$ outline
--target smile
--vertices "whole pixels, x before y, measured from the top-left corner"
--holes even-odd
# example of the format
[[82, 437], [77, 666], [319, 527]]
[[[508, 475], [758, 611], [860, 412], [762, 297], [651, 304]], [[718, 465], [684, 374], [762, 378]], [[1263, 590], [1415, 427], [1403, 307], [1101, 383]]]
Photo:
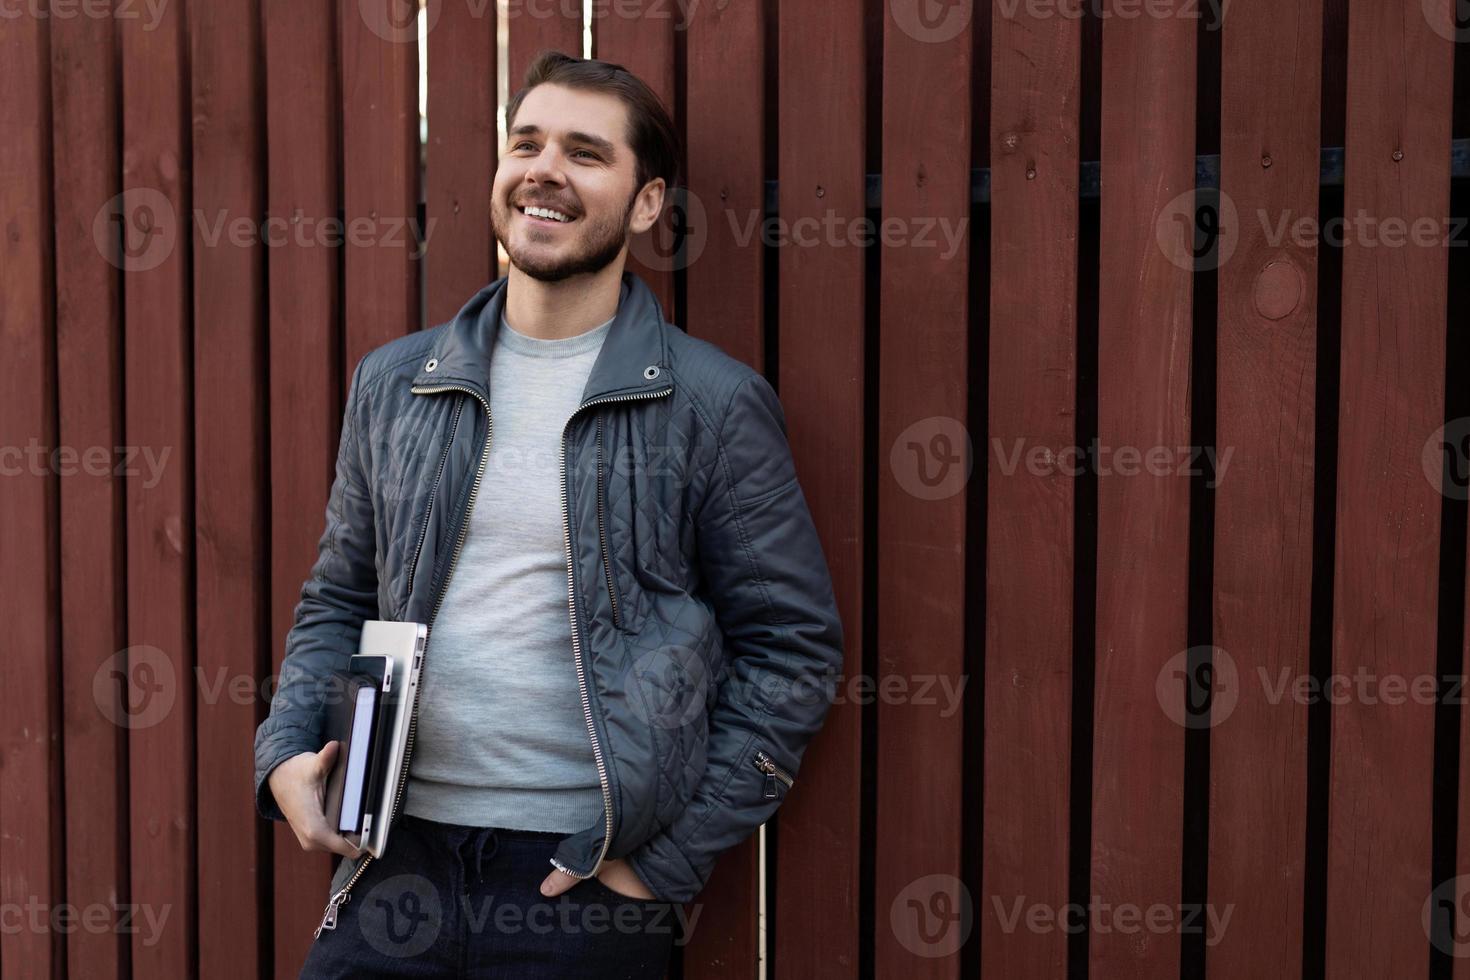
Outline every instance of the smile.
[[574, 218], [562, 212], [553, 209], [537, 206], [526, 206], [517, 208], [525, 215], [538, 220], [556, 223], [570, 223]]

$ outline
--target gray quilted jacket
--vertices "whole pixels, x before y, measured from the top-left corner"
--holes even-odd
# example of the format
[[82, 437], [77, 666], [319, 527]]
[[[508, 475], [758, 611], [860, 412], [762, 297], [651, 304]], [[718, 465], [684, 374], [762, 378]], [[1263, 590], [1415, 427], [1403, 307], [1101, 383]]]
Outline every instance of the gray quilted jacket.
[[[625, 271], [618, 313], [563, 436], [562, 482], [574, 664], [605, 806], [598, 822], [561, 840], [551, 862], [577, 878], [595, 874], [604, 859], [625, 858], [659, 900], [689, 902], [702, 888], [718, 855], [750, 834], [781, 806], [807, 744], [823, 723], [842, 658], [843, 634], [823, 553], [791, 458], [782, 408], [771, 386], [757, 371], [665, 322], [653, 294], [638, 277]], [[487, 378], [506, 279], [482, 288], [450, 322], [390, 342], [364, 356], [353, 371], [319, 556], [302, 590], [270, 712], [255, 737], [256, 802], [262, 817], [283, 819], [266, 781], [279, 762], [324, 744], [323, 678], [353, 655], [365, 618], [425, 622], [431, 627], [425, 657], [433, 658], [432, 621], [462, 540], [492, 435]], [[330, 929], [369, 857], [339, 863], [322, 926]]]

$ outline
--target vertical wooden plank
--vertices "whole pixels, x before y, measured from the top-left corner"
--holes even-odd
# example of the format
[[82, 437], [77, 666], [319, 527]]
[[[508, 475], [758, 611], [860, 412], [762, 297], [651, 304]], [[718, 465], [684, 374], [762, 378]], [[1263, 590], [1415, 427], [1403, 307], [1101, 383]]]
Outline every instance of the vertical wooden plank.
[[[878, 614], [877, 686], [913, 690], [918, 683], [942, 683], [959, 690], [964, 674], [966, 492], [972, 464], [967, 419], [971, 130], [972, 4], [956, 2], [935, 19], [921, 3], [898, 0], [885, 6], [882, 65], [882, 214], [879, 335], [877, 521], [878, 593], [886, 598]], [[878, 733], [876, 836], [883, 842], [876, 855], [873, 911], [875, 972], [879, 976], [956, 977], [960, 950], [973, 924], [973, 908], [961, 877], [962, 711], [945, 712], [917, 698], [882, 696], [877, 699]], [[953, 247], [943, 244], [943, 230], [964, 232]]]
[[[1344, 213], [1350, 221], [1344, 239], [1333, 648], [1334, 676], [1371, 678], [1366, 696], [1351, 695], [1332, 705], [1326, 965], [1328, 975], [1382, 976], [1423, 969], [1429, 951], [1421, 916], [1430, 889], [1434, 704], [1413, 694], [1415, 679], [1435, 676], [1441, 498], [1423, 474], [1421, 451], [1427, 436], [1443, 424], [1450, 124], [1453, 59], [1451, 7], [1400, 0], [1349, 4]], [[1396, 698], [1386, 685], [1397, 678], [1408, 694]]]
[[[96, 238], [93, 219], [120, 190], [114, 19], [109, 16], [57, 18], [51, 22], [51, 70], [55, 203], [57, 382], [60, 444], [77, 448], [88, 463], [60, 483], [62, 638], [67, 902], [79, 907], [102, 906], [127, 893], [127, 748], [120, 693], [107, 675], [126, 644], [126, 599], [123, 490], [115, 447], [123, 445], [121, 301], [117, 251]], [[121, 979], [125, 962], [122, 932], [76, 929], [67, 936], [67, 968], [72, 976]], [[102, 704], [93, 682], [101, 673], [106, 681]]]
[[260, 30], [257, 0], [203, 0], [192, 7], [190, 21], [194, 242], [195, 388], [209, 394], [195, 405], [197, 550], [196, 584], [198, 653], [197, 733], [199, 849], [209, 859], [199, 861], [199, 967], [202, 977], [254, 976], [260, 973], [261, 911], [254, 901], [241, 901], [262, 862], [266, 833], [255, 812], [252, 781], [240, 775], [253, 771], [252, 750], [259, 697], [239, 698], [238, 677], [254, 680], [267, 639], [267, 608], [265, 391], [261, 168], [264, 158], [257, 103]]
[[[270, 490], [271, 657], [263, 667], [278, 674], [299, 594], [314, 562], [332, 476], [342, 408], [340, 266], [343, 248], [323, 245], [313, 231], [333, 226], [341, 201], [339, 151], [340, 99], [334, 6], [325, 4], [300, 5], [293, 0], [263, 0], [269, 218], [279, 237], [268, 250], [269, 299], [270, 471], [275, 475]], [[285, 822], [275, 822], [271, 841], [273, 886], [265, 895], [273, 915], [274, 976], [298, 975], [324, 907], [335, 857], [305, 853]], [[257, 722], [264, 719], [268, 705], [258, 707]]]
[[[0, 607], [8, 632], [5, 655], [0, 657], [1, 749], [0, 806], [6, 824], [0, 839], [0, 897], [9, 918], [36, 903], [47, 907], [63, 901], [59, 744], [61, 718], [57, 710], [58, 638], [57, 476], [68, 463], [57, 453], [52, 246], [49, 54], [47, 19], [32, 11], [13, 11], [0, 26], [0, 222], [6, 230], [0, 247], [0, 401]], [[22, 978], [51, 976], [64, 963], [63, 936], [56, 930], [16, 928], [8, 920], [0, 963], [0, 976]]]
[[[623, 0], [623, 3], [592, 6], [592, 57], [621, 65], [642, 79], [659, 97], [673, 120], [676, 108], [673, 87], [673, 32], [688, 28], [691, 18], [704, 15], [697, 6], [680, 16], [662, 0]], [[638, 254], [648, 250], [628, 250], [628, 270], [641, 278], [659, 299], [665, 320], [673, 320], [673, 263], [666, 260], [676, 242], [675, 207], [666, 207], [656, 227], [646, 232], [667, 246], [652, 248], [660, 259], [645, 263]], [[679, 206], [671, 187], [664, 191], [664, 201]]]
[[476, 291], [496, 278], [495, 246], [490, 227], [490, 195], [497, 159], [496, 90], [497, 65], [495, 4], [487, 3], [481, 9], [469, 2], [430, 5], [425, 8], [428, 17], [427, 92], [428, 140], [425, 180], [427, 185], [427, 217], [424, 237], [427, 287], [427, 327], [450, 319]]
[[[843, 685], [862, 673], [865, 335], [864, 252], [842, 241], [823, 239], [800, 246], [790, 242], [779, 251], [780, 380], [793, 452], [831, 571], [841, 620], [847, 625]], [[831, 707], [822, 731], [807, 750], [804, 789], [784, 804], [777, 815], [778, 861], [775, 871], [774, 949], [775, 970], [785, 977], [857, 976], [860, 950], [859, 849], [862, 780], [861, 704], [844, 697]], [[865, 218], [864, 18], [861, 0], [798, 0], [779, 7], [779, 212], [786, 227], [846, 227]]]
[[1317, 220], [1322, 34], [1322, 0], [1241, 0], [1231, 8], [1222, 36], [1221, 179], [1218, 298], [1217, 447], [1232, 454], [1215, 493], [1213, 703], [1210, 740], [1209, 902], [1221, 914], [1231, 909], [1229, 929], [1207, 937], [1209, 971], [1222, 976], [1267, 976], [1302, 962], [1308, 705], [1293, 697], [1271, 698], [1265, 679], [1309, 677], [1315, 427], [1317, 249], [1314, 236], [1276, 234], [1277, 229]]
[[168, 916], [163, 934], [154, 938], [141, 929], [131, 936], [134, 975], [175, 977], [197, 974], [194, 689], [192, 419], [189, 253], [190, 186], [187, 169], [185, 11], [181, 2], [160, 7], [156, 20], [122, 17], [123, 135], [126, 442], [155, 453], [170, 452], [170, 462], [153, 487], [134, 477], [127, 488], [129, 691], [130, 706], [131, 900]]
[[991, 260], [989, 430], [987, 509], [984, 794], [981, 920], [981, 971], [988, 976], [1061, 976], [1066, 972], [1068, 932], [1010, 926], [1000, 911], [1022, 906], [1062, 909], [1069, 903], [1068, 879], [1073, 631], [1073, 474], [1068, 465], [1034, 466], [1038, 447], [1058, 462], [1075, 442], [1080, 22], [998, 3], [993, 9], [993, 89], [991, 132]]
[[[689, 196], [681, 217], [666, 209], [660, 225], [644, 237], [665, 235], [671, 218], [686, 222], [692, 238], [682, 256], [657, 246], [648, 251], [686, 264], [687, 302], [686, 331], [714, 343], [758, 370], [764, 369], [762, 248], [758, 235], [741, 244], [727, 231], [729, 218], [745, 219], [762, 214], [764, 137], [761, 115], [765, 70], [762, 4], [748, 0], [719, 8], [713, 4], [699, 8], [686, 36], [687, 155]], [[758, 915], [761, 873], [758, 835], [753, 835], [721, 857], [718, 868], [700, 897], [705, 918], [683, 954], [686, 975], [700, 978], [748, 976], [758, 957]], [[623, 30], [630, 49], [640, 27], [654, 37], [669, 24], [666, 13]], [[656, 76], [666, 85], [672, 73], [672, 62]], [[670, 290], [671, 278], [656, 279], [661, 290]], [[673, 312], [670, 297], [661, 295], [666, 312]], [[703, 222], [696, 216], [701, 210], [709, 217]]]
[[[1194, 174], [1195, 21], [1186, 0], [1156, 3], [1144, 16], [1112, 9], [1104, 20], [1102, 59], [1102, 160], [1098, 381], [1099, 452], [1095, 722], [1093, 784], [1092, 900], [1116, 913], [1139, 916], [1157, 903], [1177, 908], [1181, 894], [1184, 731], [1178, 723], [1185, 691], [1170, 688], [1161, 705], [1155, 682], [1168, 663], [1186, 649], [1189, 482], [1174, 466], [1148, 466], [1149, 453], [1190, 445], [1191, 241], [1158, 236], [1157, 228], [1180, 206], [1192, 213]], [[1179, 935], [1176, 929], [1124, 931], [1115, 920], [1089, 934], [1092, 976], [1176, 979], [1179, 968]]]
[[583, 52], [583, 12], [581, 0], [498, 0], [497, 6], [504, 5], [508, 34], [508, 65], [509, 97], [521, 89], [525, 73], [539, 52], [546, 50], [557, 50], [572, 57], [581, 57]]
[[400, 17], [405, 8], [398, 0], [341, 0], [343, 200], [347, 232], [345, 255], [346, 378], [365, 353], [420, 326], [419, 270], [413, 229], [417, 226], [419, 158], [417, 26], [412, 18]]

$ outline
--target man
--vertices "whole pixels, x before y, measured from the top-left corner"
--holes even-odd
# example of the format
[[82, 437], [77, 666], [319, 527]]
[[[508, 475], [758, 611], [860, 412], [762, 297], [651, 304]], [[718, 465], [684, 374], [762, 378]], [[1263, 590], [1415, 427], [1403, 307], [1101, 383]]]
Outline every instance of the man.
[[[807, 744], [826, 718], [825, 689], [841, 669], [843, 637], [827, 567], [791, 458], [782, 408], [761, 374], [664, 321], [652, 292], [624, 267], [629, 236], [651, 228], [676, 177], [677, 139], [667, 112], [644, 84], [620, 66], [550, 53], [537, 60], [507, 112], [508, 135], [491, 193], [493, 230], [511, 258], [510, 274], [479, 291], [450, 322], [374, 349], [354, 369], [318, 559], [302, 592], [271, 712], [255, 736], [257, 808], [265, 817], [288, 820], [305, 850], [343, 854], [304, 976], [451, 976], [661, 976], [674, 939], [673, 916], [703, 888], [718, 855], [749, 835], [784, 802]], [[339, 748], [323, 742], [323, 677], [347, 664], [366, 618], [429, 623], [413, 751], [388, 848], [380, 860], [361, 854], [324, 819], [323, 786]]]

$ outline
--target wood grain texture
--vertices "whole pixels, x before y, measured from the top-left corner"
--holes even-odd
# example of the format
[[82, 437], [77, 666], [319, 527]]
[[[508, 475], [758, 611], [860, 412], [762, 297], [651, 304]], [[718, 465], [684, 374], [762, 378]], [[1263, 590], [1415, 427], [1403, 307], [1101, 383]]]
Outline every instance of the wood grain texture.
[[[865, 331], [864, 254], [858, 249], [824, 238], [781, 246], [778, 256], [781, 396], [799, 476], [826, 555], [846, 641], [840, 694], [863, 672], [864, 494], [862, 475], [871, 464], [864, 447]], [[781, 973], [798, 977], [858, 977], [861, 937], [860, 874], [861, 780], [852, 777], [864, 771], [861, 738], [862, 713], [873, 709], [850, 697], [839, 697], [803, 759], [801, 781], [777, 814], [777, 859], [773, 874], [775, 901], [766, 908], [775, 935], [770, 954]], [[864, 219], [865, 101], [863, 88], [865, 29], [862, 5], [856, 0], [802, 0], [782, 4], [779, 13], [779, 213], [790, 228], [829, 220], [841, 226]]]
[[[661, 288], [670, 293], [673, 269], [683, 268], [688, 294], [687, 330], [759, 370], [764, 370], [763, 251], [758, 236], [741, 246], [723, 232], [726, 215], [760, 215], [765, 131], [760, 111], [766, 64], [762, 41], [764, 16], [761, 4], [747, 2], [699, 7], [686, 32], [686, 133], [689, 197], [680, 215], [667, 208], [658, 226], [648, 232], [642, 245], [655, 247], [632, 249], [656, 263]], [[758, 835], [753, 835], [721, 856], [718, 871], [700, 897], [706, 917], [683, 955], [686, 975], [699, 978], [748, 977], [758, 951], [757, 915], [761, 882]], [[688, 231], [683, 253], [675, 253], [670, 221], [682, 221]], [[647, 29], [668, 20], [646, 21]], [[671, 310], [671, 297], [661, 300]]]
[[342, 98], [343, 210], [347, 231], [345, 251], [345, 368], [347, 376], [367, 352], [418, 328], [421, 320], [418, 246], [419, 154], [417, 27], [399, 0], [342, 0], [339, 16]]
[[1209, 902], [1218, 910], [1231, 909], [1230, 926], [1214, 938], [1207, 955], [1210, 970], [1226, 976], [1265, 976], [1302, 961], [1304, 869], [1306, 848], [1308, 705], [1292, 697], [1270, 697], [1281, 677], [1309, 677], [1317, 359], [1317, 250], [1315, 238], [1278, 231], [1318, 219], [1322, 0], [1281, 3], [1241, 0], [1231, 9], [1222, 40], [1221, 160], [1216, 447], [1229, 469], [1216, 468], [1214, 560], [1214, 716], [1210, 720]]
[[[1157, 903], [1177, 910], [1181, 895], [1182, 801], [1185, 729], [1181, 724], [1186, 693], [1182, 685], [1158, 686], [1158, 678], [1186, 648], [1189, 483], [1176, 467], [1130, 464], [1120, 451], [1131, 448], [1146, 460], [1157, 446], [1169, 452], [1190, 445], [1191, 243], [1181, 235], [1159, 235], [1160, 224], [1193, 212], [1195, 105], [1195, 20], [1181, 15], [1184, 2], [1154, 4], [1160, 15], [1105, 18], [1102, 39], [1102, 174], [1098, 364], [1098, 438], [1107, 455], [1099, 453], [1096, 646], [1091, 902], [1137, 916]], [[1090, 932], [1091, 975], [1176, 980], [1180, 954], [1177, 927], [1124, 929], [1120, 918]]]
[[9, 633], [0, 666], [0, 684], [5, 708], [0, 726], [0, 811], [4, 816], [4, 833], [0, 837], [0, 898], [8, 917], [0, 966], [3, 978], [47, 977], [63, 967], [65, 937], [58, 930], [29, 927], [32, 906], [48, 907], [63, 900], [60, 745], [62, 714], [59, 709], [58, 478], [78, 465], [57, 453], [56, 356], [52, 302], [54, 284], [49, 103], [49, 35], [46, 19], [14, 12], [0, 28], [0, 206], [5, 232], [0, 248], [0, 450], [4, 455], [0, 487], [0, 605]]
[[264, 134], [259, 111], [260, 13], [257, 0], [194, 0], [189, 23], [193, 169], [194, 387], [201, 394], [194, 411], [196, 552], [198, 847], [203, 858], [198, 865], [199, 969], [202, 976], [254, 976], [260, 972], [260, 949], [266, 926], [252, 890], [241, 890], [263, 865], [270, 828], [256, 815], [252, 781], [238, 778], [252, 763], [259, 699], [255, 683], [268, 640], [268, 533], [264, 474], [268, 474], [265, 276], [265, 246], [258, 231], [263, 214]]
[[[62, 656], [66, 895], [74, 906], [104, 905], [127, 892], [128, 840], [126, 731], [113, 720], [121, 716], [121, 700], [115, 687], [105, 693], [110, 714], [99, 705], [92, 681], [126, 645], [124, 485], [112, 447], [123, 445], [121, 274], [94, 237], [93, 221], [102, 205], [120, 192], [117, 60], [111, 19], [79, 16], [52, 21], [50, 35], [55, 203], [57, 392], [60, 444], [106, 451], [110, 465], [88, 467], [60, 482]], [[125, 933], [79, 929], [66, 936], [68, 974], [119, 980], [123, 975]]]
[[490, 196], [497, 162], [496, 89], [497, 56], [495, 4], [486, 4], [482, 12], [471, 3], [450, 3], [424, 9], [435, 11], [436, 20], [429, 24], [427, 64], [427, 113], [429, 124], [425, 179], [427, 210], [424, 240], [427, 286], [427, 328], [452, 318], [476, 291], [497, 278], [495, 247], [490, 220]]
[[157, 24], [141, 18], [121, 19], [123, 94], [123, 186], [126, 443], [169, 460], [154, 485], [134, 476], [127, 487], [128, 593], [128, 652], [126, 664], [130, 764], [131, 900], [168, 916], [160, 936], [140, 930], [131, 935], [132, 970], [139, 976], [187, 976], [198, 971], [194, 666], [195, 658], [193, 411], [190, 257], [191, 216], [186, 15], [181, 2], [162, 7]]
[[[1450, 112], [1453, 52], [1448, 36], [1448, 5], [1431, 9], [1416, 2], [1350, 3], [1343, 214], [1353, 220], [1344, 237], [1333, 645], [1333, 676], [1354, 679], [1348, 696], [1332, 704], [1326, 966], [1328, 975], [1381, 976], [1419, 967], [1430, 952], [1421, 916], [1430, 894], [1434, 705], [1422, 697], [1394, 693], [1386, 684], [1402, 683], [1407, 691], [1436, 673], [1438, 571], [1441, 498], [1425, 475], [1421, 454], [1426, 441], [1444, 421], [1445, 335]], [[1394, 247], [1391, 220], [1412, 228], [1426, 220], [1431, 230], [1426, 241], [1405, 233]]]
[[1038, 447], [1054, 461], [1075, 444], [1080, 22], [994, 6], [991, 73], [1009, 82], [994, 92], [990, 130], [991, 188], [991, 263], [987, 519], [983, 877], [980, 913], [982, 971], [992, 976], [1062, 976], [1066, 968], [1067, 932], [1017, 928], [1002, 912], [1021, 904], [1061, 910], [1068, 902], [1068, 877], [1073, 634], [1074, 478], [1068, 465], [1033, 465]]
[[[964, 676], [966, 486], [973, 465], [967, 416], [969, 244], [973, 11], [969, 2], [948, 7], [938, 22], [922, 18], [920, 3], [888, 4], [882, 44], [882, 191], [880, 253], [878, 368], [877, 591], [885, 599], [878, 613], [876, 683], [911, 691], [921, 682], [959, 686]], [[880, 843], [874, 864], [874, 967], [877, 975], [934, 978], [959, 976], [961, 944], [969, 938], [964, 906], [973, 904], [961, 877], [963, 715], [914, 696], [877, 697], [876, 836]], [[961, 233], [956, 248], [940, 247], [939, 228]]]
[[[342, 367], [342, 302], [339, 278], [344, 249], [320, 244], [314, 236], [283, 233], [281, 241], [268, 250], [269, 318], [269, 470], [275, 477], [270, 486], [270, 655], [259, 668], [262, 678], [278, 672], [302, 587], [315, 560], [333, 475], [345, 385]], [[328, 227], [341, 206], [339, 134], [342, 121], [333, 6], [296, 4], [293, 0], [262, 0], [266, 72], [265, 115], [267, 134], [267, 212], [276, 227], [295, 230]], [[266, 895], [272, 915], [274, 975], [285, 977], [299, 974], [325, 906], [335, 857], [305, 853], [287, 823], [272, 825], [272, 885]], [[263, 721], [268, 705], [261, 704], [258, 718]]]

